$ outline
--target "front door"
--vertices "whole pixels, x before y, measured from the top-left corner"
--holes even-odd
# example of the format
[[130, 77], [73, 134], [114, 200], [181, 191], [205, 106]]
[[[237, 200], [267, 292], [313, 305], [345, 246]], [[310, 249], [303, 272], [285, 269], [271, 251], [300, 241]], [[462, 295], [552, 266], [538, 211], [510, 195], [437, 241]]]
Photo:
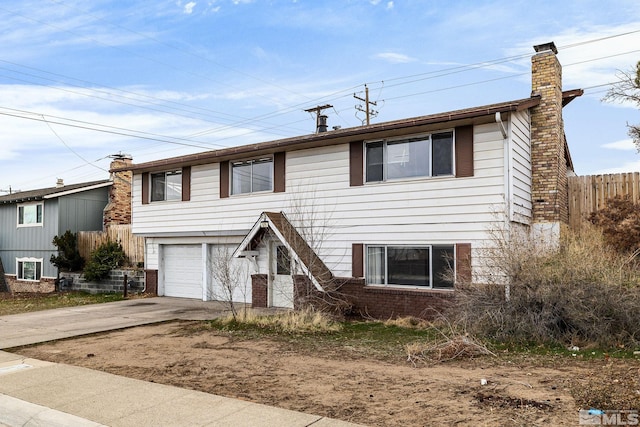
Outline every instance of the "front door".
[[272, 242], [271, 246], [270, 257], [269, 293], [268, 297], [270, 307], [294, 308], [293, 302], [294, 297], [291, 258], [287, 248], [279, 242]]

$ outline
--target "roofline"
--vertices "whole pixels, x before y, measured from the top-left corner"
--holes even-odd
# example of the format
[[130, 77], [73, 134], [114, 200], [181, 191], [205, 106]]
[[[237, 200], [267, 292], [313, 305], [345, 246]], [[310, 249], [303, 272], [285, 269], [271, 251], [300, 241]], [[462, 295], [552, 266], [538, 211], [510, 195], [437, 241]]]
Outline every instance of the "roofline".
[[[130, 171], [140, 173], [158, 171], [185, 166], [192, 166], [229, 160], [245, 155], [269, 154], [287, 149], [294, 150], [346, 143], [360, 139], [371, 139], [379, 137], [384, 137], [383, 133], [433, 125], [461, 121], [486, 120], [487, 123], [493, 121], [496, 113], [518, 112], [532, 108], [539, 105], [541, 99], [540, 95], [534, 95], [528, 98], [435, 114], [363, 126], [335, 130], [326, 132], [293, 137], [288, 138], [197, 153], [114, 168], [109, 172]], [[582, 88], [563, 92], [563, 107], [577, 97], [583, 94]]]
[[82, 187], [75, 189], [52, 194], [46, 195], [41, 198], [45, 199], [51, 199], [60, 197], [77, 193], [81, 192], [88, 191], [113, 185], [113, 181], [105, 181], [107, 182], [86, 187]]
[[140, 173], [160, 170], [173, 167], [197, 165], [228, 160], [241, 155], [258, 152], [265, 153], [280, 151], [284, 149], [300, 149], [344, 143], [366, 136], [373, 137], [378, 133], [401, 130], [410, 128], [457, 121], [485, 118], [492, 121], [495, 113], [515, 112], [531, 108], [539, 104], [541, 96], [533, 96], [528, 98], [478, 107], [399, 120], [326, 132], [246, 145], [232, 147], [153, 161], [115, 168], [110, 172], [129, 170]]
[[[64, 190], [64, 187], [61, 187], [61, 191], [45, 194], [32, 194], [36, 192], [40, 192], [51, 189], [48, 188], [44, 189], [24, 191], [13, 193], [14, 198], [7, 198], [7, 196], [2, 196], [0, 204], [8, 204], [29, 202], [42, 201], [40, 200], [52, 199], [63, 196], [77, 193], [87, 191], [112, 185], [114, 183], [110, 180], [103, 180], [105, 181], [94, 182], [90, 185], [86, 186], [82, 186], [68, 190]], [[81, 184], [72, 184], [70, 185], [83, 185]]]

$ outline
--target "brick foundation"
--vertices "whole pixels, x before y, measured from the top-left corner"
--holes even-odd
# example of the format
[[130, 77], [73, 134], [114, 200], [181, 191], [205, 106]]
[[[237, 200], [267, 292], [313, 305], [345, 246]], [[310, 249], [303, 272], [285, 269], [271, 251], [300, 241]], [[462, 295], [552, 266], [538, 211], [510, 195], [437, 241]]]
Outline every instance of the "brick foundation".
[[[434, 319], [446, 309], [453, 301], [455, 293], [451, 290], [411, 289], [365, 286], [364, 279], [346, 278], [333, 278], [334, 282], [331, 286], [336, 289], [331, 295], [316, 290], [314, 286], [306, 276], [297, 275], [293, 277], [294, 283], [294, 308], [299, 309], [308, 304], [313, 306], [327, 308], [348, 309], [348, 314], [383, 319], [410, 316], [427, 319]], [[266, 274], [255, 274], [251, 276], [252, 282], [252, 308], [267, 308], [268, 279]]]
[[5, 280], [10, 292], [15, 293], [50, 293], [55, 291], [55, 279], [49, 278], [43, 278], [38, 282], [17, 280], [15, 275], [5, 275]]

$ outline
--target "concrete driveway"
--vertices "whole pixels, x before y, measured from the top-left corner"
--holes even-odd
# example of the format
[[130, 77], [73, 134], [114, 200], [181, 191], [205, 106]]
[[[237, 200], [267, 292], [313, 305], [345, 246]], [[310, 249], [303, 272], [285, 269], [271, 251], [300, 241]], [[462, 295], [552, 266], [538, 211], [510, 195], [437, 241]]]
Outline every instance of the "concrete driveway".
[[156, 297], [152, 298], [136, 299], [122, 301], [65, 308], [4, 316], [0, 316], [0, 350], [21, 346], [94, 333], [178, 319], [189, 320], [209, 320], [224, 314], [225, 309], [222, 303], [212, 301], [206, 302], [188, 299], [165, 297]]

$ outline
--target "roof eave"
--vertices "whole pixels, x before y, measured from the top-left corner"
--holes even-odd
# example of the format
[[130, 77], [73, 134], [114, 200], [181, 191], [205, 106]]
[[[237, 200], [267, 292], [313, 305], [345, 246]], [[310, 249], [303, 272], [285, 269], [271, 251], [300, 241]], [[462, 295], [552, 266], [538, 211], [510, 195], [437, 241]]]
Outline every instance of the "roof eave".
[[219, 162], [236, 158], [243, 155], [263, 153], [271, 153], [285, 149], [300, 149], [344, 143], [363, 138], [375, 138], [376, 134], [438, 124], [492, 117], [498, 112], [503, 113], [521, 111], [538, 105], [540, 101], [540, 96], [533, 96], [529, 98], [484, 106], [406, 119], [332, 131], [240, 146], [141, 163], [112, 169], [111, 172], [130, 170], [139, 173], [165, 170], [169, 168]]

